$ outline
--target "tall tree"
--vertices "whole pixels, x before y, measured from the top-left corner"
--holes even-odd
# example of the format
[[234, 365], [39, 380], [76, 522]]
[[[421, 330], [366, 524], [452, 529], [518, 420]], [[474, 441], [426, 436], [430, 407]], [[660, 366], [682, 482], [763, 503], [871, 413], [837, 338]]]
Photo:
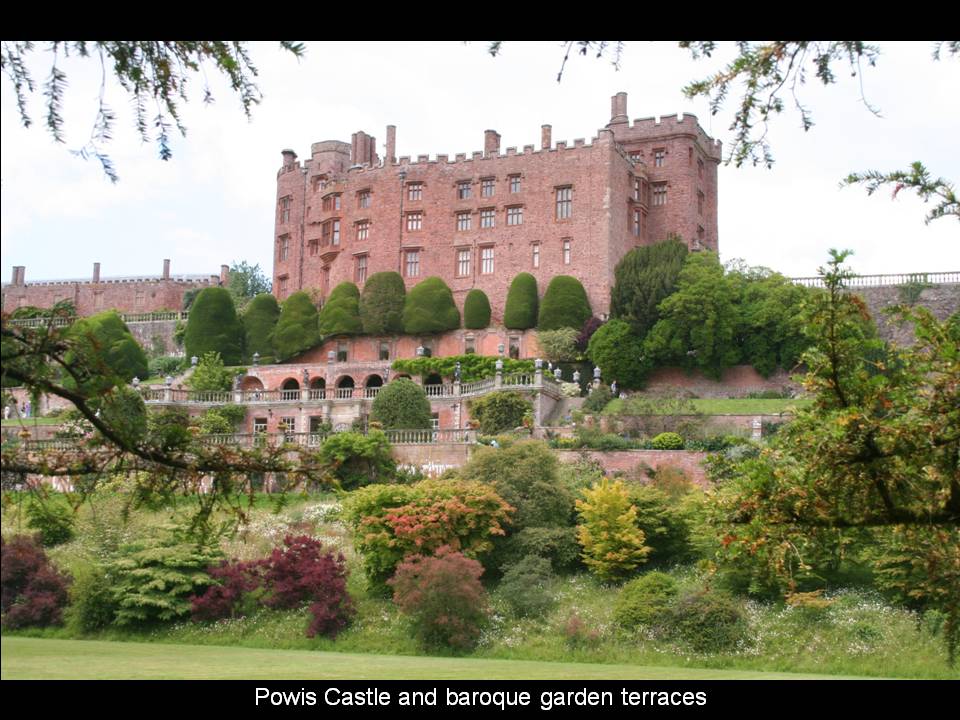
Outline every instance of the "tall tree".
[[675, 290], [678, 277], [687, 254], [687, 248], [677, 237], [652, 245], [635, 248], [626, 254], [615, 269], [615, 282], [611, 292], [611, 317], [624, 320], [630, 324], [635, 334], [642, 340], [660, 317], [657, 308], [661, 302]]
[[260, 294], [271, 292], [271, 282], [265, 275], [259, 265], [251, 265], [245, 261], [231, 263], [227, 287], [234, 296], [236, 304], [239, 310], [243, 310], [251, 299]]

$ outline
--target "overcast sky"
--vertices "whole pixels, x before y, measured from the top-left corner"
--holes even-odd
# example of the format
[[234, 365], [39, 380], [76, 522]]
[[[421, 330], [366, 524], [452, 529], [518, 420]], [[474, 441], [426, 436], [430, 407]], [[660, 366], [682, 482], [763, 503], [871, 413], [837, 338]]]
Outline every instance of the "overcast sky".
[[[172, 258], [173, 273], [217, 273], [220, 264], [247, 259], [271, 275], [276, 173], [285, 147], [308, 159], [312, 142], [333, 139], [347, 141], [357, 129], [376, 136], [381, 157], [387, 124], [396, 124], [398, 156], [481, 151], [485, 128], [500, 131], [503, 147], [539, 144], [541, 124], [552, 123], [554, 141], [593, 137], [610, 119], [610, 96], [627, 91], [630, 118], [691, 112], [711, 135], [728, 144], [732, 103], [725, 113], [711, 118], [705, 101], [686, 101], [681, 86], [718, 69], [719, 59], [694, 61], [674, 44], [627, 43], [619, 72], [603, 59], [571, 57], [561, 83], [555, 81], [563, 55], [559, 43], [506, 43], [499, 58], [489, 57], [486, 43], [310, 43], [300, 61], [271, 44], [251, 46], [264, 98], [248, 123], [237, 101], [220, 82], [212, 82], [216, 104], [202, 105], [198, 81], [182, 114], [189, 134], [174, 137], [172, 161], [160, 162], [156, 146], [142, 144], [133, 127], [128, 101], [119, 87], [108, 87], [107, 101], [119, 116], [110, 150], [121, 180], [111, 186], [95, 161], [77, 159], [67, 151], [84, 145], [94, 121], [101, 72], [91, 60], [61, 63], [71, 83], [65, 101], [67, 146], [55, 144], [45, 129], [41, 94], [37, 93], [29, 109], [36, 124], [27, 131], [21, 125], [10, 80], [2, 83], [2, 279], [9, 282], [12, 265], [26, 265], [27, 280], [88, 277], [94, 261], [102, 262], [102, 276], [159, 274], [163, 258]], [[933, 173], [960, 182], [960, 59], [932, 61], [930, 43], [882, 43], [882, 57], [861, 77], [864, 96], [882, 115], [876, 118], [862, 103], [860, 81], [838, 64], [838, 84], [824, 89], [814, 78], [800, 95], [813, 113], [815, 126], [805, 134], [792, 107], [772, 124], [769, 135], [776, 161], [774, 169], [719, 167], [719, 241], [722, 260], [738, 258], [794, 276], [814, 274], [832, 246], [854, 249], [853, 268], [862, 273], [960, 270], [960, 232], [954, 218], [923, 225], [926, 205], [905, 194], [892, 203], [888, 189], [868, 198], [862, 188], [839, 188], [839, 181], [853, 170], [904, 168], [921, 159]], [[34, 79], [45, 81], [46, 64]]]

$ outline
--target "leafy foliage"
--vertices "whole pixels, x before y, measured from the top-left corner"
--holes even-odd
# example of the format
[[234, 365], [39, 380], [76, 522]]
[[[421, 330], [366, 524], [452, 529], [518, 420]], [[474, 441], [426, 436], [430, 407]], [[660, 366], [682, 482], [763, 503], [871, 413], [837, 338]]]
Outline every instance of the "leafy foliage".
[[256, 353], [260, 355], [261, 359], [273, 357], [272, 337], [280, 316], [280, 307], [275, 297], [268, 293], [262, 293], [257, 295], [251, 300], [244, 313], [242, 319], [245, 335], [245, 355], [248, 360]]
[[600, 579], [613, 580], [628, 574], [647, 559], [652, 549], [645, 545], [645, 535], [637, 526], [637, 508], [630, 504], [628, 492], [623, 483], [618, 480], [612, 483], [606, 478], [583, 493], [583, 500], [576, 500], [576, 507], [580, 517], [578, 539], [583, 549], [583, 561]]
[[[664, 566], [670, 564], [688, 562], [697, 555], [691, 537], [692, 533], [690, 517], [680, 498], [673, 498], [664, 490], [651, 485], [634, 485], [629, 488], [630, 503], [637, 509], [637, 526], [644, 532], [645, 542], [651, 549], [649, 563]], [[661, 473], [658, 471], [656, 479], [660, 480]]]
[[580, 281], [569, 275], [558, 275], [553, 278], [550, 283], [540, 305], [537, 326], [539, 330], [554, 330], [563, 327], [571, 327], [579, 330], [592, 315], [588, 298]]
[[719, 379], [723, 369], [736, 363], [741, 356], [734, 340], [737, 327], [736, 300], [733, 288], [725, 281], [723, 269], [714, 253], [703, 252], [688, 256], [680, 273], [676, 292], [664, 300], [659, 307], [661, 317], [647, 336], [644, 346], [646, 355], [659, 364], [701, 369], [708, 376]]
[[452, 293], [446, 283], [440, 277], [429, 277], [414, 286], [406, 296], [403, 313], [403, 331], [409, 334], [432, 334], [460, 328], [460, 314], [454, 301]]
[[586, 353], [590, 341], [594, 333], [603, 325], [603, 321], [595, 316], [591, 316], [583, 325], [578, 335], [576, 342], [576, 349], [582, 353]]
[[672, 432], [665, 432], [659, 434], [652, 439], [652, 444], [654, 449], [663, 450], [674, 450], [683, 449], [684, 445], [683, 439], [679, 434]]
[[539, 555], [531, 554], [506, 568], [499, 586], [500, 592], [517, 617], [533, 617], [545, 615], [556, 602], [550, 590], [555, 577], [549, 560]]
[[159, 538], [148, 538], [121, 547], [119, 557], [110, 564], [108, 571], [115, 579], [113, 594], [117, 607], [115, 622], [120, 625], [148, 625], [156, 622], [173, 620], [189, 615], [191, 610], [191, 597], [212, 584], [213, 580], [206, 570], [217, 559], [218, 551], [206, 545], [184, 540], [179, 532], [170, 532]]
[[585, 400], [582, 407], [586, 412], [601, 413], [613, 398], [613, 396], [609, 386], [605, 384], [601, 384], [593, 388]]
[[342, 518], [353, 533], [354, 547], [363, 558], [365, 571], [373, 589], [382, 590], [402, 559], [412, 554], [433, 552], [446, 545], [474, 559], [492, 549], [494, 537], [503, 535], [512, 509], [489, 485], [480, 482], [427, 480], [413, 485], [373, 485], [362, 488], [348, 496], [343, 505]]
[[224, 560], [219, 565], [209, 567], [207, 571], [213, 582], [200, 594], [191, 597], [191, 614], [194, 621], [212, 621], [236, 616], [240, 605], [246, 594], [255, 590], [262, 585], [262, 561], [252, 561]]
[[193, 371], [186, 381], [187, 385], [191, 390], [213, 392], [230, 390], [232, 386], [234, 377], [234, 371], [225, 367], [223, 360], [218, 352], [208, 352], [201, 357]]
[[225, 405], [210, 408], [200, 417], [199, 426], [202, 434], [223, 434], [234, 433], [246, 417], [246, 407], [241, 405]]
[[283, 303], [280, 314], [272, 339], [274, 351], [277, 360], [286, 360], [303, 351], [318, 345], [321, 339], [318, 324], [318, 313], [308, 294], [302, 290], [291, 294]]
[[614, 285], [611, 291], [611, 317], [629, 323], [634, 335], [642, 340], [660, 318], [658, 305], [675, 291], [679, 275], [688, 252], [686, 246], [676, 237], [653, 245], [634, 248], [627, 253], [616, 267]]
[[503, 323], [506, 327], [512, 329], [527, 329], [537, 326], [538, 308], [538, 289], [535, 277], [529, 273], [524, 272], [517, 275], [512, 281], [506, 298]]
[[65, 612], [65, 618], [67, 626], [82, 633], [94, 632], [110, 625], [113, 621], [116, 610], [111, 588], [111, 580], [102, 566], [94, 563], [85, 563], [71, 569], [73, 578], [69, 591], [69, 605]]
[[614, 609], [613, 618], [621, 626], [631, 629], [641, 626], [651, 626], [656, 624], [663, 618], [671, 603], [678, 593], [677, 583], [670, 575], [655, 571], [647, 573], [625, 584], [618, 595]]
[[82, 365], [90, 370], [82, 377], [68, 376], [65, 380], [67, 386], [91, 394], [104, 393], [116, 386], [128, 383], [135, 377], [146, 378], [149, 370], [146, 355], [116, 311], [107, 311], [76, 321], [67, 332], [70, 348], [65, 359], [69, 366]]
[[492, 435], [518, 427], [523, 424], [524, 419], [532, 410], [532, 404], [523, 398], [519, 393], [508, 391], [496, 391], [470, 402], [469, 406], [471, 416], [479, 422], [481, 432], [488, 435]]
[[28, 519], [27, 526], [38, 532], [38, 538], [41, 544], [46, 547], [51, 547], [65, 543], [71, 540], [74, 535], [74, 517], [69, 507], [58, 502], [44, 502], [34, 499], [27, 504], [26, 511]]
[[576, 359], [577, 353], [576, 343], [580, 332], [572, 328], [561, 328], [556, 330], [540, 330], [537, 334], [537, 343], [541, 350], [544, 358], [552, 362], [570, 361]]
[[187, 356], [202, 357], [210, 352], [219, 353], [227, 365], [238, 365], [241, 361], [244, 332], [242, 324], [237, 316], [232, 296], [224, 287], [207, 287], [199, 293], [190, 310], [184, 338], [185, 349]]
[[396, 472], [396, 464], [392, 457], [390, 444], [385, 434], [377, 429], [365, 434], [354, 432], [342, 432], [333, 434], [326, 439], [319, 450], [318, 457], [319, 462], [325, 465], [331, 478], [336, 481], [341, 489], [351, 490], [364, 485], [392, 480]]
[[401, 275], [393, 270], [373, 274], [365, 283], [359, 304], [359, 311], [363, 333], [372, 335], [398, 334], [403, 332], [403, 311], [406, 294], [405, 284]]
[[604, 324], [593, 335], [588, 346], [587, 353], [593, 363], [601, 368], [604, 377], [617, 382], [619, 387], [628, 388], [640, 388], [652, 366], [644, 354], [644, 347], [641, 338], [626, 321], [614, 319]]
[[732, 597], [709, 588], [685, 594], [679, 598], [668, 608], [664, 621], [664, 628], [669, 635], [690, 645], [695, 651], [707, 653], [731, 650], [746, 639], [748, 627], [746, 615], [740, 606]]
[[412, 619], [415, 632], [425, 646], [445, 646], [462, 650], [470, 649], [477, 641], [487, 617], [486, 593], [479, 579], [484, 571], [480, 563], [447, 546], [441, 546], [431, 558], [416, 554], [400, 564], [394, 577], [390, 582], [394, 593], [394, 602]]
[[229, 270], [227, 288], [234, 297], [237, 307], [242, 309], [255, 297], [262, 294], [269, 294], [271, 290], [271, 282], [265, 275], [259, 265], [251, 265], [245, 261], [231, 263]]
[[452, 380], [458, 361], [461, 368], [461, 380], [466, 383], [494, 377], [497, 359], [503, 359], [503, 370], [505, 374], [522, 373], [531, 373], [535, 370], [533, 361], [472, 354], [465, 355], [437, 357], [420, 357], [408, 359], [398, 359], [392, 364], [392, 369], [400, 373], [407, 373], [424, 377], [435, 374]]
[[9, 538], [0, 538], [0, 585], [2, 620], [3, 627], [12, 629], [30, 626], [41, 626], [56, 625], [62, 623], [62, 612], [67, 603], [68, 595], [67, 589], [69, 580], [53, 566], [42, 548], [29, 537], [20, 535]]
[[939, 202], [930, 210], [924, 220], [925, 224], [929, 224], [933, 221], [942, 217], [955, 216], [960, 221], [960, 205], [952, 183], [942, 177], [933, 179], [924, 165], [918, 161], [911, 164], [909, 171], [896, 171], [885, 173], [874, 170], [858, 173], [851, 173], [840, 185], [866, 184], [867, 194], [871, 195], [882, 186], [892, 184], [894, 187], [892, 195], [894, 199], [903, 189], [913, 189], [926, 204], [932, 199]]
[[323, 337], [342, 335], [357, 335], [363, 333], [363, 325], [360, 312], [360, 291], [353, 282], [342, 282], [333, 289], [320, 311], [319, 316], [319, 332]]
[[482, 290], [474, 288], [468, 292], [464, 304], [464, 327], [468, 329], [485, 329], [490, 325], [491, 315], [491, 310], [489, 300], [486, 294]]
[[392, 381], [378, 392], [371, 409], [371, 419], [380, 423], [384, 429], [405, 429], [430, 428], [432, 415], [431, 405], [423, 388], [409, 379], [401, 378]]

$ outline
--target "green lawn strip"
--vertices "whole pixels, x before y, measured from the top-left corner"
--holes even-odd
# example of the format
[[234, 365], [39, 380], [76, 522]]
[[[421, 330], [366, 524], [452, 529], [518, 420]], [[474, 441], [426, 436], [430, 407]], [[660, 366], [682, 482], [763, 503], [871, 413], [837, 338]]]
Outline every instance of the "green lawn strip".
[[[792, 408], [799, 408], [809, 404], [810, 400], [805, 398], [793, 399], [762, 399], [740, 398], [727, 399], [723, 398], [699, 398], [690, 400], [691, 405], [695, 411], [707, 415], [774, 415], [790, 412]], [[606, 415], [629, 414], [629, 401], [615, 399], [610, 402], [602, 412]], [[659, 413], [654, 406], [654, 415]]]
[[837, 676], [750, 671], [602, 664], [356, 654], [289, 650], [266, 650], [230, 647], [3, 637], [1, 642], [3, 661], [0, 670], [1, 679], [304, 679], [327, 680], [354, 679], [562, 679], [579, 680], [602, 679], [829, 679]]
[[3, 427], [13, 427], [24, 426], [29, 427], [33, 425], [58, 425], [63, 423], [63, 419], [54, 417], [32, 417], [30, 418], [19, 419], [13, 418], [0, 420]]

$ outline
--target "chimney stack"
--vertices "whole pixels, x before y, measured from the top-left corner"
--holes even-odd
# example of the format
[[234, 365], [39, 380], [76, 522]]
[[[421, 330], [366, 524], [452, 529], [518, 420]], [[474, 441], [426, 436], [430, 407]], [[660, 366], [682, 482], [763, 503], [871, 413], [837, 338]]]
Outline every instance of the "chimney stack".
[[628, 123], [629, 121], [627, 114], [627, 92], [620, 92], [611, 98], [611, 119], [609, 124], [615, 124]]
[[21, 286], [25, 284], [25, 266], [13, 266], [12, 271], [12, 275], [11, 284], [15, 286]]
[[549, 124], [545, 124], [541, 126], [541, 148], [548, 151], [552, 145], [552, 126]]
[[93, 272], [92, 283], [100, 283], [100, 271], [101, 265], [99, 262], [95, 262], [93, 266]]
[[220, 282], [221, 286], [226, 286], [229, 281], [229, 266], [222, 263], [220, 271]]
[[494, 156], [499, 154], [501, 136], [494, 130], [486, 130], [484, 134], [484, 153], [486, 157]]
[[292, 150], [286, 149], [281, 152], [283, 159], [283, 168], [288, 169], [295, 165], [297, 157], [296, 153]]
[[396, 127], [393, 125], [388, 125], [386, 129], [386, 163], [392, 165], [396, 164]]
[[163, 264], [163, 269], [162, 278], [166, 280], [170, 278], [170, 263], [171, 263], [170, 259], [164, 259]]

